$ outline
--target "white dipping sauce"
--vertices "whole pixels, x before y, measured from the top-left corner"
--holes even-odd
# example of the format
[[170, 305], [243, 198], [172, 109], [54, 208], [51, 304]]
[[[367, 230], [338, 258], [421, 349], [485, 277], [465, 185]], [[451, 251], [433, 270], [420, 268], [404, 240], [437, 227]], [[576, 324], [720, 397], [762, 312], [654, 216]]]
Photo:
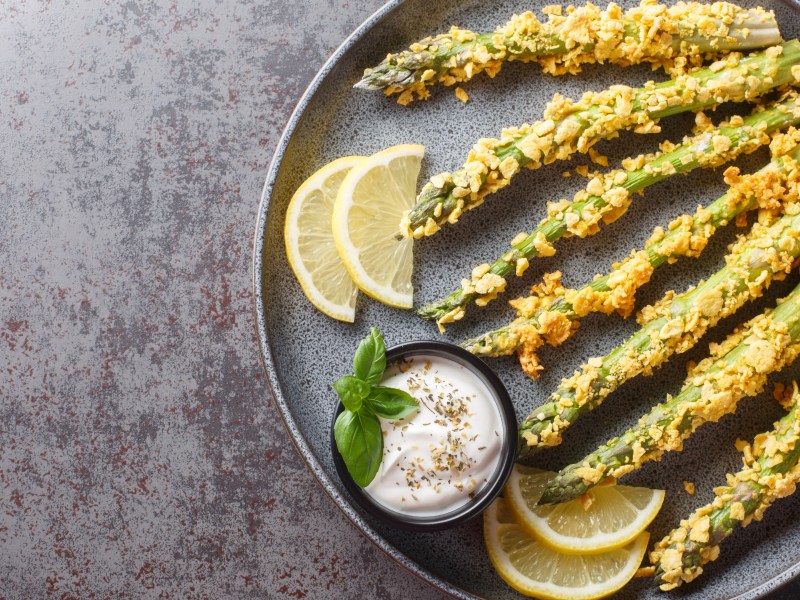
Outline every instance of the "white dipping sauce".
[[417, 516], [430, 516], [444, 514], [465, 504], [484, 486], [494, 473], [501, 456], [503, 429], [499, 408], [490, 389], [469, 369], [448, 359], [434, 356], [418, 355], [404, 361], [390, 364], [380, 385], [406, 390], [419, 404], [419, 410], [403, 420], [391, 421], [380, 419], [384, 438], [384, 451], [382, 463], [376, 477], [365, 490], [378, 503], [392, 510]]

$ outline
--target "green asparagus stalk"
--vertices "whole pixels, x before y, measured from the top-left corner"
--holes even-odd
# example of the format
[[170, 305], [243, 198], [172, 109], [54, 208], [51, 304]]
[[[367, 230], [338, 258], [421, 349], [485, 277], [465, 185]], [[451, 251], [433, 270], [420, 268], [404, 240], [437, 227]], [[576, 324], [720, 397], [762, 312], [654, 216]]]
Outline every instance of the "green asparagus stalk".
[[424, 39], [412, 45], [409, 50], [389, 55], [376, 67], [366, 69], [362, 78], [354, 87], [373, 90], [383, 89], [387, 95], [399, 94], [398, 103], [407, 104], [417, 97], [424, 99], [429, 96], [429, 87], [438, 82], [449, 86], [466, 81], [484, 71], [493, 78], [506, 61], [537, 61], [550, 74], [577, 73], [584, 63], [608, 62], [624, 66], [644, 62], [669, 68], [676, 64], [700, 64], [704, 54], [762, 48], [782, 42], [774, 14], [760, 8], [745, 9], [726, 2], [707, 4], [695, 2], [680, 2], [670, 7], [652, 2], [643, 2], [639, 6], [623, 11], [617, 4], [611, 4], [604, 10], [589, 3], [563, 15], [560, 7], [550, 7], [547, 22], [540, 23], [532, 12], [514, 15], [510, 21], [493, 32], [478, 33], [454, 27], [447, 33]]
[[[784, 277], [800, 254], [800, 214], [786, 214], [771, 225], [756, 223], [750, 233], [732, 246], [724, 267], [707, 280], [679, 295], [670, 292], [658, 303], [642, 310], [642, 327], [627, 340], [604, 357], [591, 359], [571, 377], [565, 379], [544, 405], [537, 408], [524, 420], [519, 429], [522, 453], [536, 447], [559, 445], [564, 430], [584, 414], [597, 406], [623, 383], [641, 374], [650, 374], [674, 355], [691, 349], [705, 333], [722, 319], [733, 314], [748, 301], [761, 295], [774, 279]], [[797, 204], [789, 204], [791, 210], [800, 209]]]
[[764, 512], [775, 500], [793, 493], [800, 477], [800, 393], [795, 382], [789, 412], [776, 424], [773, 431], [757, 436], [752, 445], [742, 447], [744, 468], [735, 474], [729, 475], [727, 486], [716, 488], [713, 502], [697, 510], [659, 543], [651, 554], [651, 560], [656, 566], [655, 581], [665, 592], [697, 578], [703, 571], [703, 565], [717, 559], [720, 549], [719, 544], [740, 526], [745, 527], [754, 519], [760, 520]]
[[482, 139], [472, 148], [467, 161], [459, 171], [439, 174], [423, 187], [416, 204], [402, 220], [400, 226], [401, 234], [417, 238], [433, 234], [444, 221], [455, 222], [462, 213], [477, 206], [490, 194], [506, 186], [522, 167], [534, 169], [556, 160], [566, 159], [576, 152], [587, 152], [599, 139], [616, 137], [621, 130], [630, 129], [642, 133], [659, 131], [657, 121], [661, 118], [684, 112], [703, 109], [723, 102], [750, 100], [779, 86], [796, 81], [795, 74], [800, 78], [800, 69], [792, 69], [800, 64], [800, 41], [793, 40], [741, 59], [735, 53], [715, 64], [658, 84], [650, 82], [639, 88], [616, 85], [600, 93], [587, 92], [578, 103], [557, 96], [545, 112], [545, 119], [533, 124], [505, 130], [501, 139]]
[[[712, 348], [712, 354], [691, 370], [682, 391], [676, 396], [657, 406], [634, 427], [600, 447], [582, 460], [560, 471], [545, 491], [539, 502], [543, 504], [559, 503], [578, 497], [607, 477], [618, 478], [651, 460], [659, 460], [665, 452], [682, 449], [683, 441], [704, 423], [717, 420], [734, 411], [739, 400], [744, 397], [757, 395], [765, 387], [768, 375], [792, 363], [800, 352], [800, 285], [774, 309], [758, 316], [739, 328], [720, 345]], [[798, 245], [799, 223], [794, 225], [793, 247]]]
[[[539, 367], [535, 354], [543, 338], [554, 345], [562, 343], [577, 329], [577, 321], [591, 312], [611, 313], [615, 311], [626, 317], [633, 311], [636, 290], [649, 281], [655, 270], [684, 256], [698, 256], [717, 229], [753, 208], [774, 208], [786, 191], [782, 181], [797, 171], [800, 149], [796, 145], [800, 131], [777, 137], [775, 146], [785, 143], [792, 144], [785, 156], [777, 156], [766, 166], [752, 175], [740, 177], [736, 168], [726, 171], [726, 179], [732, 189], [705, 208], [700, 207], [694, 215], [683, 215], [672, 222], [665, 234], [659, 226], [647, 242], [644, 250], [634, 251], [622, 262], [614, 265], [610, 273], [598, 277], [574, 291], [560, 287], [540, 292], [540, 297], [535, 296], [512, 302], [521, 308], [530, 303], [531, 308], [509, 324], [462, 342], [462, 347], [479, 356], [496, 357], [518, 352], [528, 375], [537, 378]], [[554, 324], [560, 324], [561, 335], [551, 336]], [[573, 323], [567, 327], [560, 315]]]
[[764, 110], [760, 108], [743, 120], [739, 118], [696, 136], [685, 139], [682, 144], [653, 158], [644, 156], [628, 160], [635, 168], [613, 170], [605, 175], [593, 178], [585, 189], [576, 194], [572, 203], [563, 202], [553, 206], [549, 217], [545, 218], [530, 234], [520, 234], [508, 251], [490, 265], [483, 265], [475, 269], [470, 280], [463, 280], [461, 287], [444, 298], [420, 308], [417, 313], [425, 319], [435, 319], [440, 326], [463, 318], [467, 307], [472, 301], [484, 306], [505, 289], [506, 278], [513, 274], [522, 275], [532, 259], [539, 256], [549, 256], [555, 253], [551, 243], [565, 236], [576, 235], [583, 237], [599, 230], [599, 220], [613, 221], [626, 211], [636, 193], [675, 174], [686, 173], [700, 167], [715, 167], [732, 160], [741, 154], [750, 152], [769, 142], [769, 133], [800, 123], [800, 98], [793, 90], [783, 99]]

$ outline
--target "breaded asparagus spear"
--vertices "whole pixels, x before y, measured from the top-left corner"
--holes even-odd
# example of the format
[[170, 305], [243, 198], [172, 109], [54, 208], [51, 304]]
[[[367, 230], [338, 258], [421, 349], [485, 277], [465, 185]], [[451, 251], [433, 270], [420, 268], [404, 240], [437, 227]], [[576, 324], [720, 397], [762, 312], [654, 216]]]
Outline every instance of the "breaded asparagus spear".
[[675, 174], [686, 173], [701, 167], [715, 167], [730, 161], [769, 142], [769, 133], [800, 123], [800, 96], [792, 90], [784, 98], [765, 109], [760, 108], [746, 118], [734, 117], [731, 121], [684, 140], [680, 145], [665, 144], [665, 151], [655, 156], [642, 155], [625, 161], [626, 169], [616, 169], [593, 178], [586, 187], [575, 195], [572, 202], [563, 201], [549, 206], [549, 215], [529, 234], [519, 234], [505, 253], [491, 264], [485, 264], [473, 269], [471, 278], [462, 280], [461, 287], [444, 298], [419, 309], [417, 314], [427, 319], [435, 319], [440, 326], [463, 318], [471, 301], [483, 307], [505, 289], [507, 277], [513, 274], [521, 276], [528, 267], [530, 260], [540, 256], [550, 256], [555, 253], [552, 243], [563, 237], [575, 235], [582, 237], [598, 232], [601, 221], [612, 222], [625, 213], [636, 193]]
[[782, 42], [774, 14], [760, 8], [745, 9], [727, 2], [708, 4], [696, 2], [680, 2], [670, 7], [651, 1], [643, 1], [640, 5], [624, 11], [613, 2], [604, 10], [590, 3], [563, 13], [561, 6], [552, 6], [545, 10], [548, 20], [542, 24], [531, 11], [514, 15], [508, 23], [493, 32], [481, 34], [454, 27], [447, 33], [424, 39], [412, 45], [409, 50], [389, 55], [376, 67], [366, 69], [362, 79], [354, 87], [373, 90], [383, 89], [387, 95], [399, 94], [398, 103], [406, 105], [416, 97], [424, 99], [429, 96], [429, 87], [438, 82], [448, 85], [466, 81], [484, 71], [491, 77], [497, 74], [505, 61], [539, 61], [546, 73], [557, 74], [579, 72], [583, 63], [608, 62], [624, 66], [645, 62], [668, 68], [700, 64], [705, 54], [761, 48]]
[[[521, 315], [509, 324], [463, 342], [462, 347], [479, 356], [503, 356], [518, 352], [523, 369], [535, 379], [540, 369], [536, 352], [545, 340], [554, 346], [566, 341], [577, 328], [579, 319], [593, 312], [611, 313], [616, 312], [626, 317], [633, 311], [637, 289], [649, 281], [655, 269], [686, 256], [695, 257], [700, 254], [717, 228], [735, 220], [737, 216], [756, 207], [769, 210], [779, 208], [783, 199], [795, 200], [784, 184], [796, 179], [800, 161], [800, 131], [791, 129], [789, 133], [776, 136], [772, 144], [774, 159], [755, 174], [740, 176], [738, 168], [732, 167], [725, 172], [725, 180], [731, 187], [730, 191], [706, 207], [699, 207], [695, 215], [683, 215], [674, 220], [665, 233], [661, 227], [656, 229], [642, 250], [634, 251], [624, 260], [613, 265], [610, 273], [597, 277], [578, 289], [565, 289], [560, 282], [560, 273], [545, 275], [545, 282], [533, 288], [534, 294], [511, 302]], [[560, 315], [572, 322], [568, 328]]]
[[790, 212], [768, 226], [756, 222], [751, 232], [732, 245], [725, 266], [707, 280], [679, 295], [669, 291], [661, 301], [644, 309], [641, 314], [642, 328], [606, 356], [591, 359], [571, 377], [565, 379], [544, 405], [536, 408], [522, 423], [519, 430], [522, 450], [560, 444], [563, 431], [584, 414], [599, 405], [612, 392], [625, 382], [641, 374], [650, 374], [674, 355], [690, 350], [705, 333], [722, 319], [733, 314], [748, 301], [760, 296], [774, 279], [782, 279], [800, 255], [800, 204], [792, 203], [785, 206]]
[[795, 83], [800, 74], [800, 51], [800, 41], [793, 40], [743, 58], [733, 54], [709, 67], [658, 84], [650, 82], [639, 88], [616, 85], [600, 93], [588, 92], [577, 103], [557, 95], [547, 108], [544, 120], [504, 130], [501, 139], [482, 139], [472, 149], [465, 164], [457, 172], [437, 174], [423, 188], [414, 207], [400, 222], [402, 235], [418, 237], [434, 234], [445, 221], [455, 222], [462, 213], [479, 205], [490, 194], [506, 186], [522, 167], [534, 169], [556, 160], [567, 159], [576, 152], [587, 152], [598, 140], [616, 137], [621, 130], [630, 129], [642, 133], [658, 131], [657, 119], [680, 113], [698, 110], [725, 102], [750, 100], [786, 83]]
[[657, 544], [650, 557], [656, 568], [656, 582], [665, 592], [693, 580], [703, 572], [703, 564], [716, 560], [720, 551], [719, 544], [739, 527], [746, 527], [753, 519], [760, 520], [766, 510], [773, 502], [794, 492], [800, 476], [800, 393], [796, 382], [789, 398], [789, 411], [775, 426], [774, 430], [757, 436], [752, 444], [741, 447], [743, 454], [743, 469], [728, 477], [727, 486], [716, 488], [714, 502], [700, 508]]
[[720, 345], [712, 345], [711, 356], [698, 363], [690, 372], [683, 389], [678, 395], [657, 406], [634, 427], [600, 447], [582, 460], [561, 470], [549, 485], [540, 500], [541, 504], [559, 503], [578, 497], [608, 477], [618, 478], [651, 460], [659, 460], [665, 452], [682, 449], [683, 441], [704, 423], [717, 421], [724, 415], [734, 412], [738, 401], [744, 397], [758, 395], [766, 384], [768, 375], [792, 363], [800, 352], [800, 285], [778, 304], [779, 305], [741, 326]]

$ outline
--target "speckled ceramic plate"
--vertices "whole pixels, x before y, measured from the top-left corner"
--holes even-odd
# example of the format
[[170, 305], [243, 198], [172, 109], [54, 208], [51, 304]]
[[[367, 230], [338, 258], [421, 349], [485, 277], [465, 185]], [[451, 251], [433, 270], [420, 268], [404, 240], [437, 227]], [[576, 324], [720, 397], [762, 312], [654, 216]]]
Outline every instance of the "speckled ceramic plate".
[[[358, 300], [356, 324], [338, 323], [317, 312], [305, 298], [287, 263], [282, 235], [284, 213], [292, 193], [305, 178], [326, 162], [343, 155], [368, 154], [397, 143], [423, 143], [427, 149], [421, 178], [457, 167], [476, 138], [497, 135], [503, 127], [536, 119], [556, 91], [576, 99], [583, 91], [602, 89], [613, 83], [639, 84], [662, 73], [651, 74], [647, 68], [590, 67], [580, 76], [555, 78], [541, 74], [534, 65], [510, 64], [493, 81], [481, 76], [467, 86], [472, 100], [465, 106], [454, 98], [452, 89], [437, 89], [432, 100], [405, 108], [379, 94], [352, 89], [363, 68], [377, 63], [387, 51], [404, 48], [413, 40], [444, 30], [452, 23], [479, 30], [504, 22], [517, 10], [543, 5], [544, 1], [410, 0], [390, 3], [359, 28], [324, 66], [298, 105], [281, 140], [264, 189], [255, 238], [254, 289], [258, 332], [267, 375], [288, 429], [309, 466], [334, 501], [370, 539], [399, 562], [436, 587], [459, 597], [518, 598], [494, 572], [484, 551], [479, 520], [441, 534], [414, 534], [385, 527], [356, 508], [336, 476], [327, 440], [335, 398], [328, 384], [349, 370], [352, 350], [371, 325], [379, 327], [390, 344], [437, 337], [436, 327], [413, 314], [385, 307], [363, 296]], [[418, 306], [449, 292], [472, 267], [495, 257], [517, 232], [530, 229], [543, 215], [546, 201], [572, 196], [583, 182], [561, 176], [563, 163], [519, 175], [514, 184], [435, 236], [415, 244], [415, 299]], [[687, 444], [684, 452], [674, 453], [626, 478], [626, 483], [664, 488], [669, 492], [663, 510], [651, 528], [653, 540], [659, 539], [684, 516], [712, 497], [712, 488], [724, 482], [725, 473], [740, 466], [733, 442], [768, 429], [782, 411], [767, 393], [741, 403], [738, 413], [701, 430]], [[593, 238], [563, 240], [555, 257], [536, 262], [523, 279], [514, 283], [506, 298], [517, 296], [547, 270], [562, 270], [569, 285], [581, 284], [645, 241], [653, 228], [724, 193], [721, 169], [674, 177], [647, 190], [624, 217]], [[777, 504], [762, 522], [738, 532], [725, 542], [722, 554], [702, 578], [673, 595], [688, 598], [757, 598], [800, 573], [800, 497], [800, 493]], [[738, 323], [771, 305], [799, 281], [796, 274], [719, 326], [699, 346], [650, 377], [630, 382], [569, 431], [561, 448], [538, 455], [539, 466], [556, 469], [580, 457], [631, 424], [653, 404], [681, 388], [686, 362], [706, 355], [709, 341], [721, 339]], [[525, 378], [512, 358], [490, 361], [510, 390], [520, 417], [544, 400], [557, 383], [590, 356], [604, 354], [636, 330], [636, 321], [602, 316], [585, 320], [580, 331], [563, 347], [541, 351], [546, 370], [536, 383]], [[657, 299], [668, 289], [682, 290], [718, 268], [734, 230], [720, 231], [702, 257], [662, 269], [640, 295], [640, 306]], [[660, 139], [678, 140], [691, 129], [692, 115], [682, 115], [665, 120], [663, 134], [644, 136], [629, 134], [597, 146], [615, 164], [627, 155], [656, 149]], [[445, 338], [455, 342], [507, 321], [513, 314], [500, 300], [449, 329]], [[800, 35], [800, 18], [789, 5], [771, 1], [786, 39]], [[665, 598], [648, 580], [635, 580], [618, 595], [622, 598]], [[744, 170], [756, 169], [768, 159], [764, 150], [738, 162]], [[800, 364], [777, 375], [774, 380], [785, 381], [800, 374]], [[682, 481], [696, 482], [696, 496], [686, 494]], [[747, 108], [727, 106], [718, 115]]]

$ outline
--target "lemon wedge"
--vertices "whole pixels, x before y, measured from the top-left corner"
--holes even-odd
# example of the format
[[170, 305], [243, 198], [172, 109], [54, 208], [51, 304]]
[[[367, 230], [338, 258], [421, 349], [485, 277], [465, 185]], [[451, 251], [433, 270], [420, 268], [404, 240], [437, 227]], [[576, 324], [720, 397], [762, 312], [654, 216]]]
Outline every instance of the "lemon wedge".
[[595, 487], [582, 498], [560, 504], [540, 506], [536, 503], [555, 473], [548, 472], [519, 465], [515, 465], [505, 491], [508, 507], [522, 528], [548, 546], [563, 553], [600, 553], [619, 548], [629, 543], [642, 533], [657, 515], [663, 503], [665, 495], [663, 490], [614, 485]]
[[365, 159], [351, 169], [339, 188], [333, 212], [333, 229], [336, 248], [351, 278], [362, 291], [380, 302], [399, 308], [412, 308], [413, 290], [411, 279], [413, 263], [413, 240], [399, 235], [399, 224], [405, 212], [413, 206], [416, 196], [416, 186], [424, 150], [422, 145], [405, 144], [388, 148]]
[[350, 277], [339, 255], [334, 242], [332, 227], [332, 215], [337, 192], [349, 171], [363, 161], [365, 157], [351, 156], [338, 159], [324, 166], [308, 178], [296, 191], [288, 206], [285, 222], [284, 235], [288, 261], [306, 296], [321, 312], [337, 320], [353, 322], [358, 289]]
[[520, 593], [542, 599], [573, 600], [592, 600], [610, 595], [620, 589], [634, 576], [645, 554], [649, 537], [649, 533], [643, 533], [625, 547], [599, 554], [579, 555], [562, 554], [543, 544], [519, 526], [503, 498], [497, 498], [484, 514], [484, 536], [490, 558], [497, 571], [504, 580]]

